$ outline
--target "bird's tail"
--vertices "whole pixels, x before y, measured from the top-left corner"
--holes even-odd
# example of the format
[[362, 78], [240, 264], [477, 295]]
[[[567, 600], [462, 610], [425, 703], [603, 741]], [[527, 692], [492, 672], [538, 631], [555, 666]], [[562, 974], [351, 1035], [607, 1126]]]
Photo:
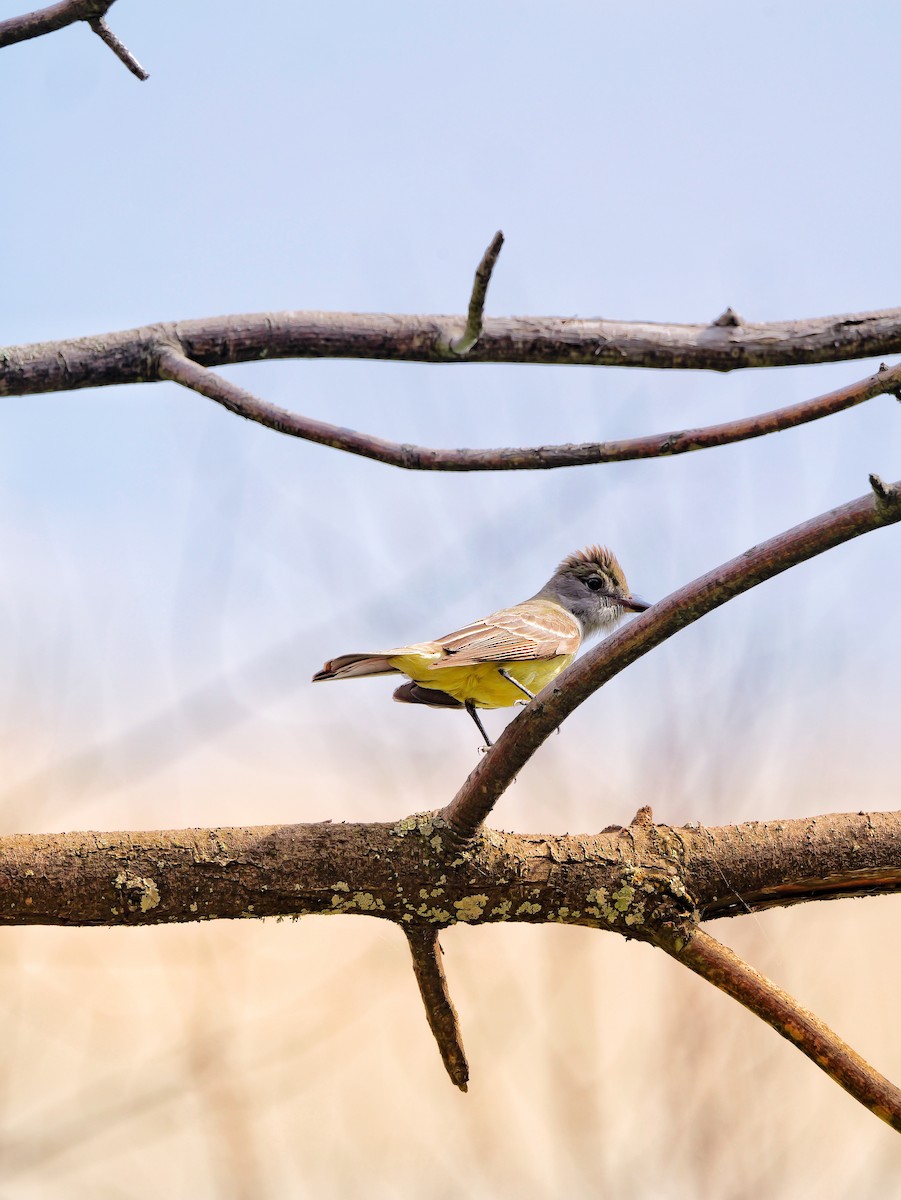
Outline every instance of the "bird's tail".
[[364, 653], [366, 654], [348, 654], [326, 662], [321, 670], [314, 674], [313, 681], [320, 681], [397, 673], [395, 668], [391, 666], [385, 654]]
[[399, 686], [393, 693], [393, 699], [397, 702], [422, 704], [435, 707], [463, 708], [462, 702], [442, 691], [434, 688], [427, 688], [412, 681]]

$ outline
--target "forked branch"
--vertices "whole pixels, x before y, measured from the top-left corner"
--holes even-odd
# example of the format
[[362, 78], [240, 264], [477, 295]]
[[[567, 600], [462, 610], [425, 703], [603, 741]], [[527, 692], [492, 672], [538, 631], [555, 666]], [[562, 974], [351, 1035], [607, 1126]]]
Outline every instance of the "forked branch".
[[579, 837], [485, 832], [463, 848], [437, 814], [420, 814], [392, 824], [343, 824], [115, 833], [78, 833], [0, 837], [0, 925], [142, 925], [233, 917], [354, 913], [392, 921], [407, 935], [426, 1012], [449, 1073], [458, 1087], [466, 1085], [468, 1070], [437, 947], [437, 933], [447, 925], [510, 922], [569, 924], [609, 931], [656, 945], [739, 1000], [800, 1047], [855, 1097], [897, 1129], [901, 1113], [896, 1090], [808, 1012], [697, 928], [698, 920], [808, 899], [901, 892], [901, 813], [855, 813], [719, 828], [654, 826], [649, 810], [642, 810], [630, 826]]
[[568, 668], [507, 726], [443, 812], [445, 819], [464, 837], [473, 835], [511, 782], [544, 741], [572, 711], [619, 672], [678, 631], [743, 592], [839, 544], [901, 520], [901, 482], [888, 485], [874, 477], [873, 492], [775, 536], [677, 590], [621, 628]]
[[166, 323], [87, 337], [0, 349], [0, 395], [22, 395], [156, 381], [155, 358], [160, 346], [173, 345], [198, 365], [211, 368], [235, 363], [290, 358], [328, 358], [465, 364], [510, 363], [630, 367], [730, 371], [742, 369], [836, 362], [901, 353], [901, 308], [883, 311], [790, 321], [733, 325], [630, 322], [593, 318], [519, 317], [484, 317], [478, 343], [462, 358], [449, 350], [463, 323], [460, 316], [299, 312], [253, 313]]
[[90, 27], [136, 77], [143, 81], [150, 77], [134, 56], [106, 24], [105, 15], [115, 0], [62, 0], [56, 4], [0, 22], [0, 48], [50, 33], [80, 21], [85, 21]]

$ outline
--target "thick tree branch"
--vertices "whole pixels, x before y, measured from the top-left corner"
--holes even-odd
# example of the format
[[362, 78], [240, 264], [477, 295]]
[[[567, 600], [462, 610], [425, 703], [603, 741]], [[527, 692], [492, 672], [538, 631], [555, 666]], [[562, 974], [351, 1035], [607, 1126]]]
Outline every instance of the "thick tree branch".
[[854, 1098], [897, 1131], [901, 1132], [901, 1090], [878, 1072], [817, 1017], [805, 1009], [791, 996], [747, 964], [726, 947], [702, 930], [696, 930], [686, 945], [660, 943], [675, 958], [746, 1007], [793, 1044]]
[[453, 354], [448, 348], [460, 329], [461, 317], [305, 312], [246, 314], [168, 323], [89, 337], [0, 349], [0, 395], [21, 395], [158, 380], [156, 359], [160, 346], [177, 347], [188, 358], [206, 368], [248, 361], [294, 358], [342, 358], [445, 363], [517, 363], [717, 370], [722, 371], [840, 361], [901, 353], [901, 308], [876, 312], [793, 321], [737, 325], [675, 325], [574, 318], [484, 318], [480, 340], [464, 358]]
[[489, 283], [498, 257], [504, 241], [503, 233], [498, 231], [487, 248], [476, 271], [468, 311], [466, 324], [463, 334], [451, 340], [450, 347], [454, 354], [462, 357], [468, 355], [481, 336], [483, 325], [483, 316]]
[[[141, 832], [38, 834], [0, 837], [0, 925], [140, 925], [230, 918], [352, 913], [392, 920], [404, 930], [502, 922], [554, 923], [606, 928], [653, 941], [649, 914], [656, 904], [676, 904], [679, 915], [706, 920], [807, 901], [901, 893], [901, 812], [841, 814], [719, 827], [671, 827], [640, 822], [588, 836], [521, 835], [486, 829], [464, 843], [438, 813], [424, 813], [387, 825], [350, 823]], [[627, 883], [635, 892], [629, 905], [606, 902]]]
[[459, 1029], [458, 1017], [450, 996], [442, 960], [442, 950], [435, 929], [407, 926], [405, 930], [412, 957], [413, 967], [425, 1009], [428, 1023], [438, 1046], [445, 1067], [453, 1083], [464, 1093], [468, 1090], [469, 1069]]
[[389, 441], [303, 416], [262, 400], [227, 379], [191, 361], [175, 347], [163, 347], [158, 356], [160, 377], [177, 382], [216, 402], [236, 414], [284, 434], [351, 453], [403, 469], [454, 472], [547, 469], [670, 456], [763, 436], [826, 417], [901, 387], [901, 365], [882, 370], [866, 379], [816, 398], [766, 413], [713, 426], [602, 443], [516, 448], [442, 450]]
[[50, 33], [80, 21], [85, 21], [136, 77], [143, 81], [149, 78], [148, 74], [115, 34], [110, 30], [105, 21], [105, 14], [116, 0], [61, 0], [61, 2], [23, 15], [6, 19], [0, 23], [0, 48]]
[[687, 887], [696, 901], [700, 920], [739, 916], [746, 913], [812, 901], [896, 893], [901, 891], [901, 826], [898, 813], [861, 813], [820, 816], [803, 820], [754, 822], [738, 826], [684, 828], [661, 833], [665, 827], [657, 826], [646, 835], [657, 852], [680, 859]]
[[627, 666], [683, 628], [742, 593], [796, 565], [857, 536], [901, 520], [901, 483], [887, 485], [879, 481], [878, 490], [797, 526], [753, 548], [677, 590], [631, 621], [569, 667], [510, 723], [474, 769], [450, 804], [443, 811], [445, 819], [464, 837], [472, 834], [486, 818], [499, 798], [542, 743], [576, 707]]
[[892, 1087], [809, 1014], [717, 944], [698, 934], [699, 917], [728, 915], [775, 904], [901, 890], [901, 813], [852, 814], [716, 829], [655, 827], [647, 809], [629, 826], [582, 837], [524, 836], [487, 830], [463, 844], [438, 813], [419, 814], [392, 824], [347, 824], [126, 833], [35, 835], [0, 838], [0, 924], [137, 925], [222, 918], [347, 913], [374, 916], [397, 923], [407, 935], [428, 1018], [452, 1080], [464, 1088], [468, 1070], [435, 939], [440, 929], [452, 924], [518, 921], [589, 926], [656, 944], [737, 998], [795, 1042], [868, 1107], [894, 1125], [900, 1113]]

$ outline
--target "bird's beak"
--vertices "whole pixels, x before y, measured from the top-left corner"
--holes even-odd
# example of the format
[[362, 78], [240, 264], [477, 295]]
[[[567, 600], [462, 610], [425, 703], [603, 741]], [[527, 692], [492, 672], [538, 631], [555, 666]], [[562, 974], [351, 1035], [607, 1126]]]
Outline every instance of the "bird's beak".
[[618, 602], [621, 607], [629, 611], [638, 612], [644, 611], [651, 607], [651, 604], [635, 596], [631, 596], [620, 598]]

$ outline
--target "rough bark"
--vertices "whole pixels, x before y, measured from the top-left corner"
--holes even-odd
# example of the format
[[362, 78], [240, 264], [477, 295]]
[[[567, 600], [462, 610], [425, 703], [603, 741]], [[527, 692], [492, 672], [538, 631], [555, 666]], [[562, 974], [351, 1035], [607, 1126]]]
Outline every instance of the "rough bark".
[[438, 813], [426, 813], [383, 824], [323, 823], [306, 825], [141, 832], [16, 835], [0, 838], [0, 924], [139, 925], [231, 918], [353, 913], [423, 927], [509, 922], [574, 924], [606, 929], [654, 942], [661, 927], [813, 900], [891, 893], [901, 890], [901, 812], [836, 815], [712, 828], [637, 824], [579, 836], [521, 835], [485, 829], [472, 841], [463, 841]]
[[19, 395], [158, 380], [156, 357], [162, 345], [175, 347], [200, 366], [213, 367], [234, 363], [287, 358], [353, 358], [440, 363], [520, 363], [714, 370], [719, 371], [840, 361], [901, 353], [901, 309], [782, 322], [726, 324], [663, 324], [587, 318], [522, 317], [484, 318], [478, 342], [462, 357], [451, 348], [467, 327], [463, 317], [311, 312], [281, 312], [246, 314], [164, 323], [114, 333], [0, 349], [0, 395]]

